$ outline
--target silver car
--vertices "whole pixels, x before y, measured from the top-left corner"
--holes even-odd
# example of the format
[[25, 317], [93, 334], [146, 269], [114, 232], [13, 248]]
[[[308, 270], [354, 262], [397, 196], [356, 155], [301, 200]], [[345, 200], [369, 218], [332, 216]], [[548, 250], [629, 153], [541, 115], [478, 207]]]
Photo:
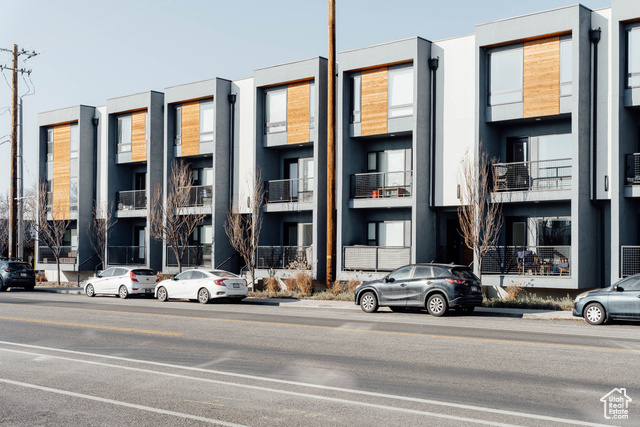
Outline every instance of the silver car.
[[123, 299], [135, 294], [144, 294], [148, 296], [153, 296], [156, 284], [158, 278], [153, 270], [134, 267], [111, 267], [99, 273], [95, 276], [87, 280], [84, 289], [86, 295], [92, 297], [98, 294], [111, 295], [117, 295]]

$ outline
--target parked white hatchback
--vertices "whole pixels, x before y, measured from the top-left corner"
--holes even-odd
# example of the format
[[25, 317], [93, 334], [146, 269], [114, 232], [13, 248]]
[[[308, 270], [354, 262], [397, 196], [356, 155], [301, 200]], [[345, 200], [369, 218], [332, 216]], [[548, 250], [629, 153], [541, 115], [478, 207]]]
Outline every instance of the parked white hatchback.
[[247, 297], [247, 282], [242, 278], [232, 273], [221, 270], [213, 270], [191, 269], [182, 272], [170, 279], [161, 282], [157, 284], [155, 294], [157, 299], [164, 302], [170, 299], [182, 299], [197, 300], [201, 303], [205, 304], [213, 299], [222, 298], [237, 302]]
[[111, 295], [116, 295], [125, 300], [129, 295], [138, 294], [153, 295], [158, 278], [153, 270], [133, 267], [111, 267], [97, 274], [93, 277], [87, 280], [84, 289], [86, 295], [92, 297], [98, 294]]

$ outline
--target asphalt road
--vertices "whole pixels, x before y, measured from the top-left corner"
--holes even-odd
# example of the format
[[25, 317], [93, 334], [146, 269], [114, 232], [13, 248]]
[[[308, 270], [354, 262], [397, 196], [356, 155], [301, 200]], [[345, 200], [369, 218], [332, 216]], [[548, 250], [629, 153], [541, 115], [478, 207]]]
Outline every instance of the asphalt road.
[[[248, 425], [252, 426], [495, 425], [640, 425], [640, 325], [623, 323], [594, 327], [578, 321], [550, 321], [453, 315], [438, 319], [420, 312], [367, 314], [354, 310], [279, 307], [220, 303], [205, 305], [183, 301], [161, 303], [155, 300], [51, 294], [11, 291], [0, 294], [0, 425], [32, 426], [37, 425]], [[614, 388], [624, 388], [633, 401], [628, 405], [628, 420], [605, 419], [602, 398]]]

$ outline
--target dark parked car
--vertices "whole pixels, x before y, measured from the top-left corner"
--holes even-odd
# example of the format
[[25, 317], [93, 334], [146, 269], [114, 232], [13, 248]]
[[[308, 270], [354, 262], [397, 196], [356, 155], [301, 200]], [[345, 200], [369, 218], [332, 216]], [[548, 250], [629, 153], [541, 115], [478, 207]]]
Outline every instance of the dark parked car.
[[631, 320], [640, 320], [640, 273], [623, 279], [609, 287], [582, 293], [576, 297], [574, 304], [573, 315], [583, 317], [589, 323], [595, 325], [599, 325], [610, 319]]
[[431, 315], [438, 316], [444, 315], [450, 307], [459, 311], [472, 312], [476, 306], [482, 305], [482, 297], [480, 280], [469, 267], [457, 265], [435, 264], [416, 264], [400, 267], [382, 279], [364, 283], [357, 288], [355, 294], [355, 304], [361, 306], [362, 310], [368, 313], [375, 312], [380, 306], [387, 306], [393, 311], [402, 311], [408, 307], [425, 308]]
[[26, 290], [33, 290], [35, 286], [36, 280], [35, 272], [29, 263], [18, 261], [10, 261], [2, 260], [0, 263], [0, 291], [5, 291], [10, 287], [18, 287], [23, 288]]

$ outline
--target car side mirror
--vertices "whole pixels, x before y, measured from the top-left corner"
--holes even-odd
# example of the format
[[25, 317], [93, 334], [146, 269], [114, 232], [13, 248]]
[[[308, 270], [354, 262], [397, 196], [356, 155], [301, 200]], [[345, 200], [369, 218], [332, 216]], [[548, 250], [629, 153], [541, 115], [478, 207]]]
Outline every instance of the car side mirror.
[[385, 282], [390, 283], [391, 283], [395, 282], [395, 278], [390, 277], [386, 276], [388, 277], [385, 277]]
[[173, 276], [171, 279], [171, 280], [176, 281], [178, 280], [177, 276]]
[[101, 278], [103, 276], [101, 275], [103, 274], [100, 273], [96, 274], [97, 279], [98, 278]]
[[612, 291], [615, 292], [619, 292], [623, 290], [623, 289], [618, 286], [619, 285], [615, 285], [612, 287]]

